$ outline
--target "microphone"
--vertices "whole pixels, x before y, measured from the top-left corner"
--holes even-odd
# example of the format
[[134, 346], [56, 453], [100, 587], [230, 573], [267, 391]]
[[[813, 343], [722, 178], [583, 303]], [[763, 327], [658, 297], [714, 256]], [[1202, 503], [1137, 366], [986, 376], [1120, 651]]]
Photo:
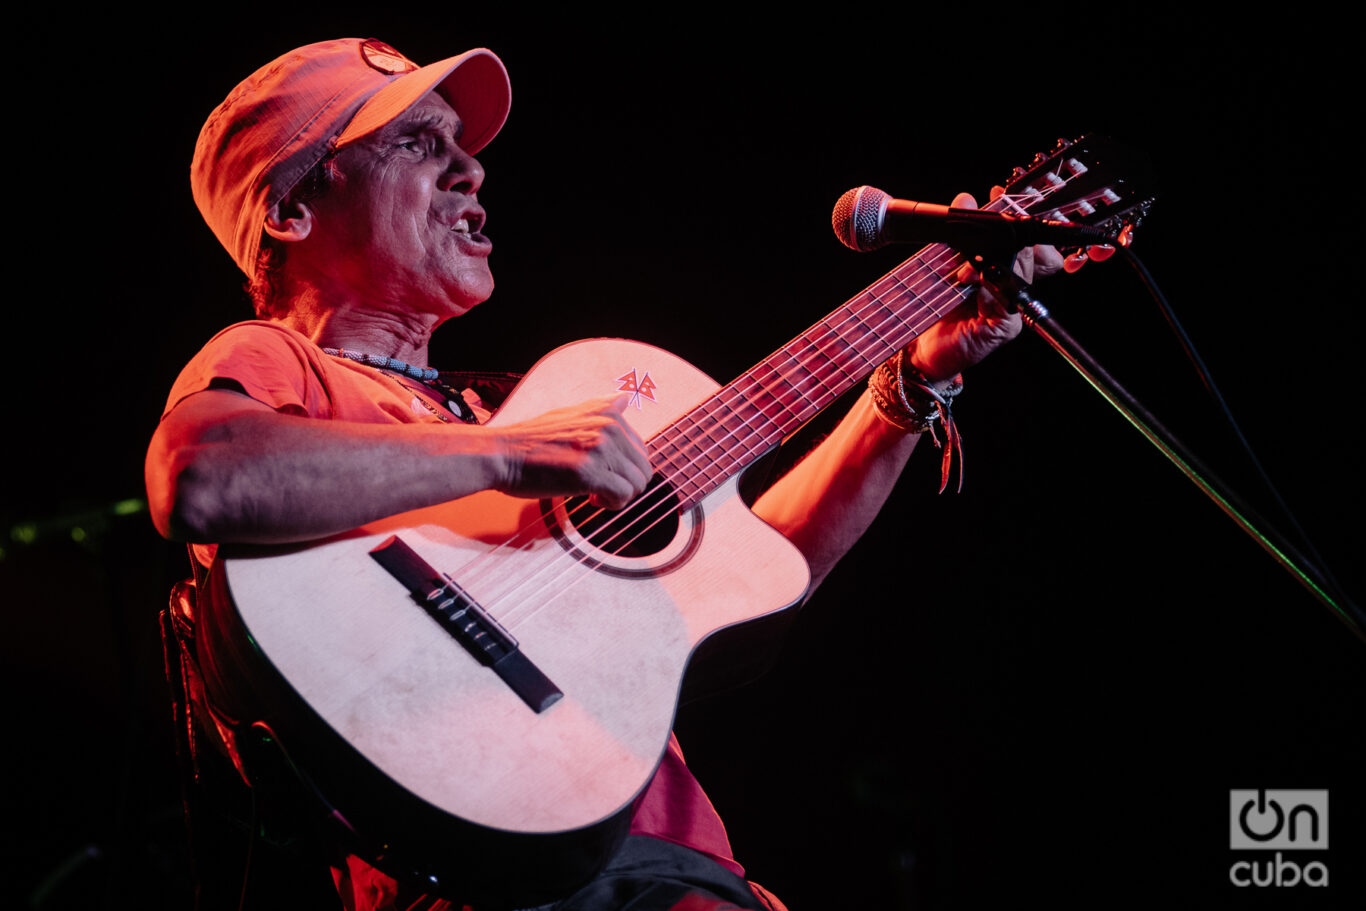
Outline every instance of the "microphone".
[[863, 186], [848, 191], [837, 201], [832, 214], [832, 226], [841, 243], [857, 252], [869, 252], [891, 243], [926, 244], [938, 241], [968, 252], [983, 252], [982, 248], [1003, 249], [1012, 252], [1034, 244], [1053, 244], [1059, 246], [1113, 245], [1119, 243], [1118, 237], [1098, 228], [1026, 216], [1014, 217], [992, 212], [895, 199], [879, 189]]

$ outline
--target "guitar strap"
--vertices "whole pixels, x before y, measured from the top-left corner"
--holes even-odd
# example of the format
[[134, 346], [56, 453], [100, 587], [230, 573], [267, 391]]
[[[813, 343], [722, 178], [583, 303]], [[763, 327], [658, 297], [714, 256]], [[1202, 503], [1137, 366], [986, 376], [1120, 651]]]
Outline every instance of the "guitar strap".
[[484, 407], [491, 412], [495, 411], [503, 402], [523, 377], [523, 374], [510, 372], [466, 371], [441, 371], [438, 377], [441, 382], [457, 389], [468, 388], [474, 391], [481, 399]]

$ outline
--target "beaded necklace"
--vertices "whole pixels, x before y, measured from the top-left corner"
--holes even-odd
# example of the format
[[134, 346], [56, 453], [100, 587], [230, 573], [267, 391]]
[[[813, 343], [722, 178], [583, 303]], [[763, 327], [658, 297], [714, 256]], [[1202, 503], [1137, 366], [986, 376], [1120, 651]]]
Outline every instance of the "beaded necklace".
[[394, 358], [334, 348], [322, 348], [325, 354], [358, 362], [382, 370], [400, 374], [419, 381], [446, 399], [448, 408], [465, 423], [478, 423], [478, 418], [465, 400], [461, 392], [440, 379], [439, 371], [430, 367], [419, 367]]

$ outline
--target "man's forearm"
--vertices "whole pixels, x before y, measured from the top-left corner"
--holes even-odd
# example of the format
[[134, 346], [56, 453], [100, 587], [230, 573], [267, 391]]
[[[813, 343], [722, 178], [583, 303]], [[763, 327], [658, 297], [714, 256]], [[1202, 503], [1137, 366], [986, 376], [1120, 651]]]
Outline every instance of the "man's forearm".
[[603, 505], [618, 509], [644, 490], [651, 473], [643, 442], [623, 419], [624, 398], [587, 401], [514, 424], [494, 427], [453, 424], [362, 424], [280, 414], [244, 395], [224, 390], [207, 390], [186, 398], [166, 416], [153, 439], [145, 465], [150, 507], [156, 527], [167, 537], [205, 543], [286, 543], [328, 536], [380, 518], [490, 489], [525, 497], [588, 494]]
[[754, 512], [790, 539], [805, 555], [812, 570], [813, 589], [867, 530], [889, 496], [920, 436], [905, 434], [881, 420], [866, 392], [831, 434], [818, 447], [760, 497], [754, 507]]
[[496, 447], [483, 428], [423, 424], [375, 425], [316, 420], [281, 414], [228, 391], [211, 390], [186, 399], [162, 424], [149, 451], [146, 472], [152, 516], [161, 532], [171, 538], [202, 542], [286, 543], [331, 535], [388, 515], [451, 499], [496, 485]]

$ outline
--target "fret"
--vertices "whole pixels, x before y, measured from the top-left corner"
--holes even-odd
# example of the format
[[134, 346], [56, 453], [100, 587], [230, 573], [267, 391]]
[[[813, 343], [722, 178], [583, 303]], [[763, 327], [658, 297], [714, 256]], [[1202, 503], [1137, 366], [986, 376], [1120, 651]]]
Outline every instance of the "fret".
[[690, 460], [690, 467], [694, 474], [700, 473], [705, 474], [719, 466], [725, 470], [736, 467], [736, 452], [725, 441], [693, 440], [682, 448]]
[[752, 430], [739, 422], [737, 416], [723, 409], [715, 420], [697, 420], [695, 413], [687, 423], [682, 420], [661, 433], [655, 439], [664, 438], [659, 448], [667, 446], [675, 452], [668, 457], [671, 467], [682, 464], [681, 470], [667, 471], [653, 461], [659, 471], [676, 484], [679, 478], [697, 476], [705, 480], [715, 477], [723, 478], [734, 472], [762, 453], [768, 447], [759, 439], [737, 450], [737, 443], [745, 444], [756, 436]]
[[766, 395], [780, 402], [781, 408], [775, 411], [764, 409], [765, 417], [769, 418], [770, 430], [784, 426], [795, 420], [801, 420], [803, 404], [807, 399], [813, 376], [808, 366], [788, 346], [748, 372], [760, 395]]
[[687, 444], [687, 448], [697, 448], [704, 452], [710, 452], [718, 447], [724, 452], [729, 442], [731, 430], [725, 426], [726, 412], [723, 411], [711, 416], [712, 420], [698, 420]]
[[811, 348], [826, 352], [837, 350], [837, 354], [827, 355], [829, 363], [849, 381], [857, 382], [861, 368], [868, 360], [867, 356], [856, 346], [844, 339], [829, 322], [829, 316], [793, 342], [804, 341]]
[[671, 475], [678, 471], [686, 469], [688, 461], [680, 446], [676, 442], [672, 435], [660, 434], [646, 442], [647, 452], [651, 465], [659, 472], [666, 475]]
[[680, 504], [680, 511], [685, 511], [693, 507], [699, 501], [719, 485], [719, 480], [714, 484], [712, 478], [704, 473], [700, 473], [694, 477], [690, 477], [674, 485], [675, 494]]
[[764, 429], [772, 422], [745, 419], [743, 410], [728, 409], [718, 417], [718, 423], [725, 428], [729, 434], [729, 440], [734, 444], [731, 448], [734, 452], [737, 446], [743, 448], [745, 452], [736, 454], [741, 456], [747, 453], [758, 455], [767, 450], [768, 442]]
[[[789, 347], [795, 351], [801, 349], [803, 344], [811, 351], [823, 354], [829, 364], [847, 378], [856, 378], [862, 365], [867, 359], [862, 350], [864, 346], [851, 337], [855, 329], [867, 330], [869, 321], [861, 319], [845, 307], [835, 312], [798, 337]], [[802, 350], [801, 359], [808, 359], [807, 350]]]
[[756, 409], [738, 409], [716, 396], [676, 422], [677, 431], [685, 440], [679, 444], [684, 450], [696, 447], [699, 439], [704, 438], [706, 446], [727, 450], [738, 444], [744, 445], [748, 437], [753, 435], [768, 422]]
[[786, 423], [794, 417], [793, 404], [803, 398], [802, 384], [808, 381], [810, 375], [785, 347], [755, 367], [731, 384], [735, 391], [756, 405], [759, 412], [766, 421], [777, 424]]
[[923, 255], [924, 251], [919, 251], [910, 259], [918, 264], [918, 271], [932, 275], [944, 280], [950, 280], [961, 267], [963, 263], [961, 256], [956, 255], [939, 262], [927, 261]]
[[734, 468], [734, 460], [729, 451], [724, 448], [699, 444], [690, 451], [686, 447], [684, 451], [689, 454], [692, 473], [701, 476], [705, 476], [719, 464], [725, 469]]
[[861, 342], [853, 346], [858, 352], [861, 360], [869, 362], [874, 366], [890, 357], [897, 348], [887, 343], [884, 337], [905, 327], [904, 319], [882, 296], [856, 311], [846, 306], [849, 318], [847, 324], [853, 328], [844, 331], [848, 334], [858, 334]]

